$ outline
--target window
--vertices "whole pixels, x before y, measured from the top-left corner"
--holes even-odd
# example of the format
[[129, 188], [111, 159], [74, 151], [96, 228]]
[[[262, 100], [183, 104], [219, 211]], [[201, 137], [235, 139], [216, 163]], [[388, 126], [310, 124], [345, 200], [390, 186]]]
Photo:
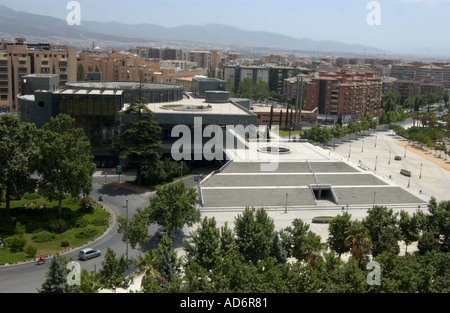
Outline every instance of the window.
[[6, 95], [1, 95], [0, 98], [0, 100], [5, 101], [7, 101], [8, 100], [8, 96]]
[[7, 72], [8, 70], [8, 68], [4, 67], [0, 67], [0, 72]]
[[42, 65], [48, 65], [48, 61], [42, 61]]

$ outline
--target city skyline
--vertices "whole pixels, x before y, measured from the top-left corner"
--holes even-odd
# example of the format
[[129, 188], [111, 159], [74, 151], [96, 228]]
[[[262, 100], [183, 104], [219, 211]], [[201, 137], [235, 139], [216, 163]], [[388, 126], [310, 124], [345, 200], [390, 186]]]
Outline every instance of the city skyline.
[[[129, 1], [125, 7], [119, 0], [112, 0], [107, 3], [103, 0], [89, 1], [80, 0], [81, 10], [81, 26], [86, 21], [110, 22], [114, 21], [132, 25], [145, 23], [159, 25], [167, 28], [185, 25], [223, 24], [250, 31], [265, 31], [298, 38], [308, 38], [319, 41], [330, 40], [351, 44], [358, 44], [376, 48], [395, 53], [410, 54], [423, 54], [431, 56], [449, 56], [450, 44], [441, 39], [450, 30], [450, 26], [446, 21], [450, 7], [450, 0], [404, 0], [382, 1], [353, 0], [333, 1], [329, 0], [313, 1], [280, 0], [276, 4], [276, 11], [273, 2], [265, 1], [247, 1], [207, 2], [203, 0], [183, 1], [174, 0], [164, 1]], [[0, 0], [0, 3], [13, 9], [41, 15], [46, 15], [65, 20], [70, 11], [66, 7], [69, 2], [53, 0], [34, 1], [24, 0], [16, 1]], [[374, 25], [368, 21], [375, 14], [379, 25]], [[379, 12], [371, 3], [379, 4]]]

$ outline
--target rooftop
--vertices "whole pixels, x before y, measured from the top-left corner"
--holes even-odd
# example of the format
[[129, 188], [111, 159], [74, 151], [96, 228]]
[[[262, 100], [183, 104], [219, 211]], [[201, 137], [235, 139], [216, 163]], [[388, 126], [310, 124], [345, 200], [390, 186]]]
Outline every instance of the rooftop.
[[[140, 82], [118, 81], [92, 81], [88, 82], [72, 82], [66, 83], [67, 87], [75, 89], [132, 89], [136, 89], [140, 87]], [[178, 85], [171, 84], [155, 83], [143, 82], [142, 85], [143, 89], [152, 89], [156, 90], [163, 89], [165, 90], [170, 89], [181, 89], [182, 87]]]

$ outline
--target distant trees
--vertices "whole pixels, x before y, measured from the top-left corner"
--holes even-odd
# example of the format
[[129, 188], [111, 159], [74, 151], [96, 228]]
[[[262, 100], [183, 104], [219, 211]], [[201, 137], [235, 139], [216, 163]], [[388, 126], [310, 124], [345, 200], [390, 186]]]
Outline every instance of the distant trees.
[[239, 96], [239, 97], [252, 99], [256, 100], [267, 99], [270, 97], [270, 91], [269, 86], [266, 82], [259, 80], [257, 80], [255, 84], [254, 84], [252, 80], [248, 78], [245, 78], [244, 80], [240, 82], [237, 88], [237, 92]]

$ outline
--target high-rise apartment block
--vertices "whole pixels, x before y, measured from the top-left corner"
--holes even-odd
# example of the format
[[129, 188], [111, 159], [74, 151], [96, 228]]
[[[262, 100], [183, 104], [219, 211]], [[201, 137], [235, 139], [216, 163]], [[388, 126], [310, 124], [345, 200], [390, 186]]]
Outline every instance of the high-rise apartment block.
[[307, 83], [306, 92], [306, 110], [312, 111], [317, 108], [319, 114], [333, 116], [344, 115], [347, 119], [352, 118], [358, 119], [367, 112], [377, 116], [381, 105], [382, 91], [382, 84], [380, 79], [374, 77], [373, 73], [367, 72], [368, 73], [324, 72], [320, 72], [318, 77], [312, 78], [311, 82]]
[[0, 112], [17, 112], [16, 95], [21, 93], [20, 86], [20, 79], [22, 75], [37, 74], [59, 74], [60, 80], [60, 85], [64, 86], [66, 82], [76, 81], [77, 61], [77, 55], [76, 48], [63, 45], [56, 45], [45, 43], [32, 44], [26, 43], [25, 38], [17, 38], [14, 43], [2, 41], [0, 45]]
[[188, 61], [195, 62], [196, 62], [199, 67], [206, 69], [210, 68], [212, 65], [212, 53], [209, 51], [196, 50], [188, 52]]

